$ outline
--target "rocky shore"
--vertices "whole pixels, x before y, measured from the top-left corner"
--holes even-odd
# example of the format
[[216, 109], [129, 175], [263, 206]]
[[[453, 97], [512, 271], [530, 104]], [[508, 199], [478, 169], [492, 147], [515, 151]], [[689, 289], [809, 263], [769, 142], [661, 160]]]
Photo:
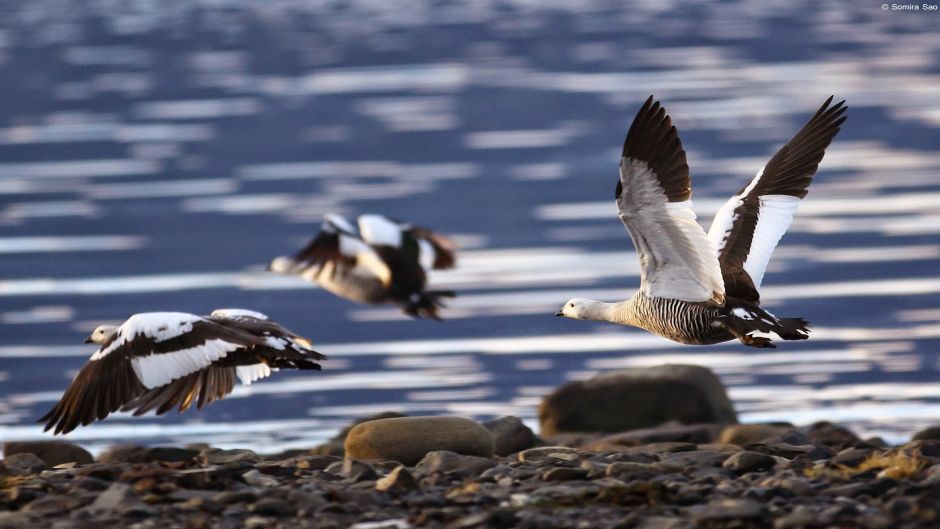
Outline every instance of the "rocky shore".
[[[99, 528], [104, 524], [144, 529], [309, 527], [346, 529], [459, 528], [582, 528], [589, 529], [772, 528], [925, 528], [940, 527], [940, 431], [930, 428], [905, 445], [890, 447], [878, 439], [862, 439], [843, 427], [825, 422], [799, 428], [789, 424], [738, 424], [726, 407], [696, 404], [699, 410], [717, 410], [724, 421], [692, 423], [672, 422], [614, 432], [556, 430], [539, 438], [516, 417], [505, 417], [482, 424], [459, 417], [403, 417], [393, 412], [357, 422], [326, 445], [264, 456], [249, 450], [222, 450], [206, 446], [168, 447], [117, 446], [94, 458], [81, 447], [61, 441], [6, 443], [0, 470], [0, 527]], [[549, 395], [541, 409], [542, 422], [562, 423]], [[635, 383], [637, 373], [621, 373], [627, 378], [600, 380], [611, 392], [629, 380]], [[576, 387], [561, 388], [567, 412], [579, 397]], [[656, 408], [655, 403], [620, 403], [623, 412]]]

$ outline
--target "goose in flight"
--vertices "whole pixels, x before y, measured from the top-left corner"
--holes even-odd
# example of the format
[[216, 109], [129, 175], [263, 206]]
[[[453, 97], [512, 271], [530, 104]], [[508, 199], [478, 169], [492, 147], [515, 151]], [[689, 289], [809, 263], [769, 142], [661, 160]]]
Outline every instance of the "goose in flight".
[[135, 417], [155, 409], [158, 416], [177, 406], [181, 413], [195, 403], [198, 409], [231, 393], [236, 377], [246, 386], [282, 368], [318, 370], [322, 367], [316, 362], [327, 357], [313, 350], [310, 341], [289, 331], [260, 313], [242, 309], [219, 309], [204, 317], [180, 312], [136, 313], [119, 326], [99, 325], [85, 341], [99, 346], [65, 391], [59, 402], [39, 421], [56, 434], [69, 432], [79, 426], [103, 419], [116, 410], [131, 411]]
[[382, 216], [373, 214], [358, 216], [358, 229], [340, 215], [327, 214], [317, 236], [293, 257], [277, 257], [269, 264], [269, 270], [277, 273], [298, 275], [345, 299], [366, 304], [394, 303], [407, 315], [417, 318], [425, 317], [439, 320], [438, 310], [443, 306], [442, 298], [455, 297], [455, 292], [447, 290], [426, 290], [427, 274], [432, 269], [448, 269], [455, 265], [454, 244], [447, 238], [428, 229], [392, 220]]
[[683, 344], [712, 344], [736, 339], [751, 347], [775, 347], [769, 339], [751, 333], [772, 333], [785, 340], [800, 340], [808, 338], [807, 322], [801, 318], [779, 318], [760, 307], [759, 289], [772, 252], [789, 226], [827, 148], [845, 120], [845, 101], [832, 105], [832, 96], [823, 104], [804, 127], [783, 146], [754, 178], [720, 208], [707, 235], [697, 222], [691, 200], [691, 184], [685, 151], [665, 109], [651, 95], [634, 119], [623, 145], [619, 179], [615, 194], [620, 218], [632, 239], [641, 263], [640, 289], [627, 301], [613, 303], [571, 298], [555, 315], [577, 319], [602, 321], [638, 327]]

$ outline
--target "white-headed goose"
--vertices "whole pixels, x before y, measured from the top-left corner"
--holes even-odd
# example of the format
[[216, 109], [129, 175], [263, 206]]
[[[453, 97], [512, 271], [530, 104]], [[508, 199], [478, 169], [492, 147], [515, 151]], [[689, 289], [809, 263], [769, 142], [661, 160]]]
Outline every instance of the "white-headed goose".
[[831, 96], [806, 125], [782, 147], [753, 179], [719, 210], [707, 235], [697, 222], [691, 200], [691, 184], [686, 156], [676, 130], [661, 104], [650, 97], [638, 112], [625, 139], [615, 195], [621, 219], [634, 242], [641, 264], [641, 288], [628, 300], [613, 304], [583, 299], [570, 299], [556, 315], [577, 319], [596, 320], [634, 326], [684, 344], [710, 344], [736, 339], [752, 347], [775, 347], [767, 337], [752, 336], [752, 332], [773, 333], [786, 340], [800, 340], [808, 337], [807, 322], [801, 318], [778, 318], [760, 307], [759, 289], [773, 249], [790, 224], [801, 200], [805, 195], [825, 151], [846, 118], [844, 101], [833, 105]]
[[130, 411], [136, 416], [156, 408], [157, 416], [177, 406], [181, 413], [194, 404], [199, 408], [223, 397], [233, 390], [236, 377], [246, 386], [280, 368], [319, 370], [321, 366], [316, 362], [326, 357], [313, 350], [310, 341], [289, 331], [260, 313], [242, 309], [220, 309], [207, 316], [176, 312], [136, 313], [119, 326], [101, 325], [85, 341], [100, 346], [75, 377], [57, 404], [39, 421], [56, 433], [66, 433], [79, 426], [103, 419], [115, 410]]

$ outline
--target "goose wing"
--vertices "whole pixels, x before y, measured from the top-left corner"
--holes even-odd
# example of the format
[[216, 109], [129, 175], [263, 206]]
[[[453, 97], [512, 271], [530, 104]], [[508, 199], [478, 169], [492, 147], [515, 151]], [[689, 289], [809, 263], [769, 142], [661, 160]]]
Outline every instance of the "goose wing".
[[359, 232], [344, 218], [334, 214], [326, 214], [320, 232], [303, 248], [290, 258], [280, 257], [273, 260], [269, 268], [276, 272], [297, 274], [316, 282], [324, 271], [334, 275], [338, 273], [344, 276], [349, 274], [369, 280], [376, 280], [386, 287], [391, 283], [391, 271], [388, 266], [371, 246], [361, 238]]
[[[128, 319], [100, 349], [94, 353], [70, 384], [57, 404], [37, 422], [45, 423], [45, 430], [54, 428], [55, 433], [66, 433], [81, 425], [102, 419], [148, 392], [189, 376], [238, 351], [263, 343], [262, 339], [240, 331], [226, 327], [192, 314], [167, 312], [137, 314]], [[213, 382], [207, 386], [209, 393], [216, 391], [221, 382]], [[183, 391], [188, 386], [175, 385], [177, 392]]]
[[429, 229], [408, 223], [395, 221], [383, 216], [374, 214], [358, 216], [358, 224], [363, 240], [371, 245], [398, 248], [417, 261], [424, 270], [453, 268], [456, 264], [455, 245], [450, 239]]
[[199, 409], [229, 394], [234, 388], [236, 378], [245, 386], [269, 376], [280, 367], [300, 369], [321, 369], [316, 360], [323, 360], [325, 356], [313, 350], [310, 341], [286, 329], [263, 314], [245, 309], [219, 309], [212, 312], [206, 319], [262, 339], [264, 344], [255, 346], [250, 349], [241, 349], [203, 369], [146, 392], [122, 407], [122, 411], [132, 411], [135, 417], [156, 409], [157, 416], [177, 407], [181, 413], [194, 404]]
[[749, 183], [723, 205], [716, 215], [708, 234], [709, 241], [717, 251], [727, 295], [753, 302], [759, 302], [759, 289], [770, 257], [778, 242], [791, 223], [801, 200], [807, 194], [809, 186], [825, 151], [845, 120], [845, 100], [833, 106], [831, 96], [802, 129], [787, 142]]
[[691, 200], [691, 185], [686, 156], [676, 130], [662, 106], [650, 96], [636, 116], [625, 139], [620, 167], [620, 178], [615, 192], [620, 218], [632, 238], [640, 259], [641, 269], [641, 290], [648, 296], [695, 302], [709, 301], [724, 302], [724, 288], [717, 258], [701, 226], [697, 223]]

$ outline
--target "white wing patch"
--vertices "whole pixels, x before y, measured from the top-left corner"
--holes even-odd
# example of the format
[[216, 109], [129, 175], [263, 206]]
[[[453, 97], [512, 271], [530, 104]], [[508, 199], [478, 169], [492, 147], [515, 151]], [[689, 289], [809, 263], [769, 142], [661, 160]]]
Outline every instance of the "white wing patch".
[[400, 247], [402, 242], [402, 227], [396, 223], [380, 215], [368, 214], [357, 217], [361, 235], [363, 240], [373, 245], [383, 245], [387, 246]]
[[[356, 234], [357, 232], [354, 226], [345, 218], [336, 214], [328, 213], [324, 215], [324, 224], [327, 225], [331, 224], [340, 231], [350, 234]], [[334, 231], [334, 229], [329, 229], [329, 231]]]
[[422, 268], [427, 271], [432, 269], [437, 256], [433, 245], [428, 241], [418, 237], [417, 241], [419, 249], [419, 263]]
[[91, 356], [90, 360], [99, 360], [121, 347], [138, 335], [142, 335], [150, 337], [157, 341], [164, 341], [191, 331], [193, 322], [204, 321], [201, 317], [192, 314], [175, 312], [153, 312], [133, 315], [118, 328], [116, 337], [107, 347], [101, 348]]
[[270, 376], [273, 370], [266, 363], [259, 363], [245, 366], [237, 366], [235, 367], [237, 377], [239, 378], [243, 385], [248, 385], [260, 379]]
[[749, 252], [744, 264], [744, 268], [752, 280], [755, 286], [759, 288], [772, 253], [779, 241], [790, 225], [798, 209], [800, 202], [799, 198], [787, 195], [767, 195], [759, 197], [760, 206], [758, 219]]
[[172, 381], [205, 368], [220, 359], [226, 357], [228, 353], [244, 346], [219, 339], [213, 339], [195, 347], [166, 353], [154, 354], [131, 358], [131, 365], [140, 382], [149, 390], [167, 384]]
[[231, 319], [241, 317], [249, 317], [264, 320], [269, 319], [267, 315], [259, 312], [246, 309], [216, 309], [211, 314], [212, 317]]
[[621, 163], [621, 180], [623, 191], [618, 202], [620, 217], [631, 236], [637, 249], [641, 265], [641, 289], [647, 296], [697, 302], [718, 298], [723, 300], [724, 286], [716, 253], [706, 237], [705, 232], [697, 222], [691, 201], [669, 203], [665, 193], [651, 169], [642, 161], [623, 159]]

